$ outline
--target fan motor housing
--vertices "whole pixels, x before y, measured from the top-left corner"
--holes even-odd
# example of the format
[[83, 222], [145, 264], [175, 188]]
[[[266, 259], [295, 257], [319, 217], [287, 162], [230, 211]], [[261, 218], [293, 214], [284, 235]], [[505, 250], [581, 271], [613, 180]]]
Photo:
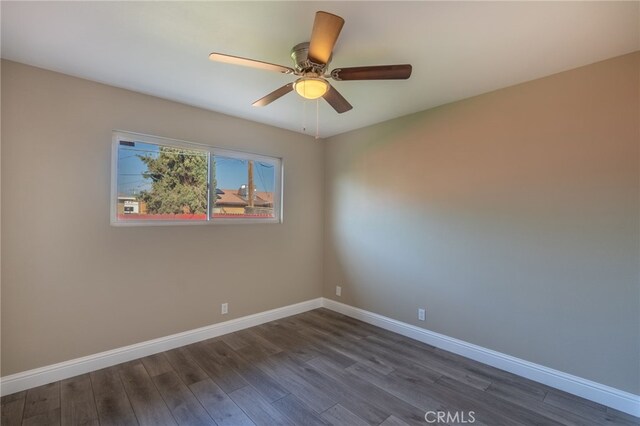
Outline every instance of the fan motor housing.
[[294, 66], [297, 72], [302, 75], [310, 75], [314, 74], [317, 76], [322, 76], [331, 59], [325, 64], [316, 64], [309, 60], [308, 56], [309, 46], [310, 42], [303, 42], [294, 46], [291, 51], [291, 57], [294, 63]]

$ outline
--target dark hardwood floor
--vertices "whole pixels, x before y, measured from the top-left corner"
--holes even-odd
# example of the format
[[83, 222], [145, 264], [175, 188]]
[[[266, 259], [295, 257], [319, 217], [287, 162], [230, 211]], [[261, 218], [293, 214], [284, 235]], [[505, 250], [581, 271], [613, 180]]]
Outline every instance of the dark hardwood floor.
[[[459, 425], [474, 419], [476, 425], [640, 425], [639, 419], [603, 406], [412, 340], [325, 309], [320, 309], [18, 393], [2, 397], [2, 425], [426, 425], [425, 413], [431, 411], [430, 420], [436, 419], [438, 410], [456, 415]], [[456, 418], [450, 418], [448, 424], [456, 424]]]

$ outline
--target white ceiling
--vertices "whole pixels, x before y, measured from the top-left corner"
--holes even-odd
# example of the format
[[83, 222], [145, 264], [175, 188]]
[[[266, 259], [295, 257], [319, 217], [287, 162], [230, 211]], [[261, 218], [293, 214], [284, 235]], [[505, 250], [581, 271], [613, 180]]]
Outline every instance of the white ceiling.
[[292, 93], [263, 108], [251, 107], [252, 102], [294, 78], [290, 76], [208, 61], [208, 53], [215, 51], [291, 66], [290, 49], [299, 42], [308, 41], [316, 10], [323, 10], [342, 16], [346, 22], [335, 49], [331, 68], [367, 65], [413, 63], [413, 75], [408, 81], [369, 81], [335, 82], [335, 86], [355, 108], [339, 116], [324, 102], [320, 103], [320, 136], [325, 137], [598, 61], [640, 49], [640, 2], [252, 2], [1, 2], [1, 53], [4, 58], [300, 132], [306, 120], [309, 134], [315, 133], [315, 101], [307, 103], [305, 114], [303, 99]]

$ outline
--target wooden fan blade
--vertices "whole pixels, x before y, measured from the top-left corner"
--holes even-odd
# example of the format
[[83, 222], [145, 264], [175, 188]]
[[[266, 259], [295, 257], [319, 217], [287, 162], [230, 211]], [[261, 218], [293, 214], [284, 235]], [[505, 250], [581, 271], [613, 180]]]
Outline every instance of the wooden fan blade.
[[329, 90], [324, 94], [323, 98], [340, 114], [350, 110], [353, 108], [349, 103], [333, 86], [329, 86]]
[[409, 64], [403, 64], [399, 65], [393, 65], [371, 66], [344, 68], [340, 68], [334, 69], [331, 73], [331, 77], [336, 80], [373, 80], [396, 79], [407, 79], [411, 76], [412, 70], [412, 66]]
[[336, 15], [318, 10], [315, 17], [308, 54], [309, 60], [317, 64], [327, 64], [331, 56], [333, 49], [344, 23], [344, 19]]
[[240, 57], [213, 52], [209, 56], [209, 60], [215, 61], [261, 69], [271, 71], [275, 71], [287, 74], [294, 74], [294, 69], [284, 66]]
[[293, 83], [289, 83], [272, 92], [260, 99], [254, 102], [252, 105], [258, 107], [266, 106], [274, 101], [287, 94], [293, 90]]

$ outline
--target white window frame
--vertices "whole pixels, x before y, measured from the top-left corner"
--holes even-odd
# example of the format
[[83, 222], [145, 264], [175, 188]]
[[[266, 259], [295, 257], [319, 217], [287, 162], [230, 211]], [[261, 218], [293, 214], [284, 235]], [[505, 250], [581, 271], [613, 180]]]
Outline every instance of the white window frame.
[[[282, 194], [283, 180], [283, 158], [275, 157], [235, 150], [219, 148], [208, 145], [163, 137], [153, 136], [132, 132], [116, 130], [112, 135], [111, 182], [110, 218], [112, 226], [156, 226], [230, 224], [275, 224], [283, 222]], [[266, 163], [274, 166], [274, 189], [273, 200], [274, 218], [220, 218], [210, 217], [216, 188], [209, 184], [208, 197], [207, 220], [119, 220], [117, 215], [118, 201], [117, 175], [118, 169], [118, 150], [121, 141], [132, 141], [172, 147], [189, 149], [207, 153], [210, 163], [212, 156], [221, 156]], [[208, 176], [208, 182], [212, 182], [212, 176]]]

